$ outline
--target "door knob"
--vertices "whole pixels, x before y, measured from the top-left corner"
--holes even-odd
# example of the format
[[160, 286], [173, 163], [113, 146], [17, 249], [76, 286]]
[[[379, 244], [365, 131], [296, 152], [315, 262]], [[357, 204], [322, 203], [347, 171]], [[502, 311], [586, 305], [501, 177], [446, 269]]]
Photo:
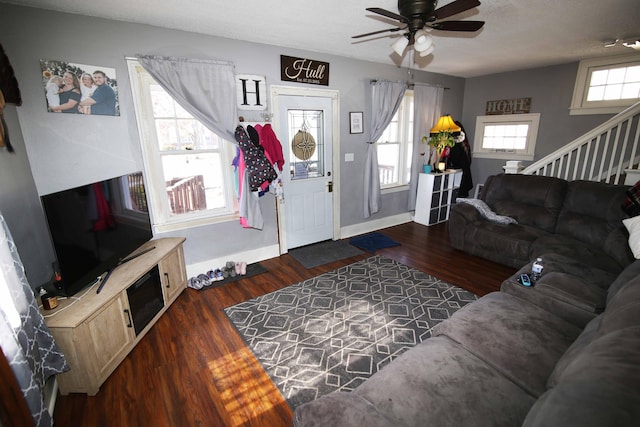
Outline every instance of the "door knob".
[[333, 190], [333, 183], [332, 181], [328, 181], [327, 184], [327, 189], [330, 194]]

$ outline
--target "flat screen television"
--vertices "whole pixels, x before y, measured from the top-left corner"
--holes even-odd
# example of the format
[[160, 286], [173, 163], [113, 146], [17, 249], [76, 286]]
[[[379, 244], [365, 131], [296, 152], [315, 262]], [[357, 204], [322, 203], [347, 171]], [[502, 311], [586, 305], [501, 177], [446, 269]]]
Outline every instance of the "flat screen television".
[[52, 193], [41, 197], [56, 257], [55, 271], [61, 275], [61, 288], [53, 291], [66, 296], [72, 296], [96, 281], [97, 278], [115, 266], [120, 259], [124, 258], [153, 237], [142, 173], [137, 172]]

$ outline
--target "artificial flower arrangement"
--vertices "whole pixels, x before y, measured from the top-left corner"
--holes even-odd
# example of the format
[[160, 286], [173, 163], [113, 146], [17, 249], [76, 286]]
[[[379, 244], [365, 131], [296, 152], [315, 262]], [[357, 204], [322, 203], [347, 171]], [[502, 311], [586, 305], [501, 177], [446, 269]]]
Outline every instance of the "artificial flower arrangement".
[[424, 164], [430, 164], [442, 166], [438, 164], [446, 150], [454, 146], [456, 142], [456, 138], [453, 134], [461, 131], [460, 127], [456, 125], [453, 119], [450, 115], [445, 115], [440, 118], [435, 126], [431, 130], [428, 136], [424, 135], [421, 139], [422, 143], [426, 143], [435, 150], [435, 153], [431, 152], [427, 156], [427, 153], [424, 153]]
[[427, 136], [422, 136], [422, 142], [425, 143], [426, 142], [430, 147], [435, 148], [438, 155], [437, 157], [438, 161], [447, 147], [453, 147], [455, 144], [455, 138], [453, 132], [443, 131]]

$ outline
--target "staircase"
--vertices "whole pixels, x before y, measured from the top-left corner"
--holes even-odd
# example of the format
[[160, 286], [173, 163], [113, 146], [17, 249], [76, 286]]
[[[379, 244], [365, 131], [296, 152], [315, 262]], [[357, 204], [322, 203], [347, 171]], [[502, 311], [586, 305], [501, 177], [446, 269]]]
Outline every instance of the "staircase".
[[520, 173], [525, 174], [551, 176], [570, 180], [585, 180], [606, 182], [616, 184], [632, 184], [640, 179], [640, 171], [639, 167], [640, 151], [639, 143], [640, 135], [640, 101], [610, 119], [596, 128], [571, 142], [562, 148], [552, 153], [523, 169]]

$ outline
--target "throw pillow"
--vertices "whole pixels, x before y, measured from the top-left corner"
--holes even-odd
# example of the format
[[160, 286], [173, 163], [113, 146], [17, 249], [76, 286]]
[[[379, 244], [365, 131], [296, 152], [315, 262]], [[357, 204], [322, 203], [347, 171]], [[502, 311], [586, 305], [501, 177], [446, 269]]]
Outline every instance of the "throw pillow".
[[488, 220], [494, 222], [502, 224], [517, 224], [517, 221], [513, 218], [506, 216], [496, 214], [484, 201], [479, 199], [465, 198], [457, 198], [456, 201], [458, 203], [465, 203], [470, 205], [476, 208], [481, 215]]
[[629, 241], [628, 239], [629, 246], [636, 259], [640, 259], [640, 216], [635, 216], [635, 217], [624, 219], [623, 222], [629, 233]]
[[626, 193], [627, 196], [622, 205], [623, 210], [630, 216], [632, 217], [640, 215], [640, 181], [634, 185], [627, 190]]

